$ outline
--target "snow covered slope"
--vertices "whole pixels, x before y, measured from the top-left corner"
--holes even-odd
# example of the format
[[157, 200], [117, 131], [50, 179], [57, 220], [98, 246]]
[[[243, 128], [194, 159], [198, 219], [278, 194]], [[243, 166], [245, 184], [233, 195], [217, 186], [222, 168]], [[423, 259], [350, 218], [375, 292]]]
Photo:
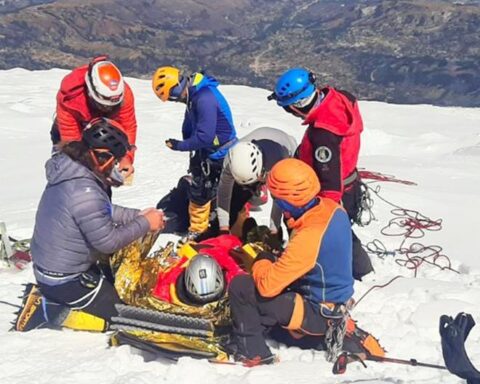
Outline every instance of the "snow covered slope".
[[[355, 309], [354, 316], [360, 326], [376, 335], [392, 357], [411, 358], [433, 363], [442, 363], [438, 329], [439, 315], [467, 311], [480, 321], [480, 258], [476, 242], [480, 226], [480, 109], [440, 108], [425, 105], [399, 106], [375, 102], [360, 102], [365, 121], [360, 166], [371, 171], [378, 171], [416, 182], [417, 186], [381, 182], [380, 195], [399, 206], [416, 210], [433, 219], [443, 218], [442, 231], [429, 232], [419, 241], [426, 245], [439, 244], [460, 274], [424, 264], [420, 268], [416, 279], [413, 272], [397, 264], [392, 256], [372, 259], [377, 272], [355, 285], [357, 299], [373, 285], [385, 283], [396, 275], [405, 276], [385, 288], [373, 290]], [[365, 368], [352, 364], [344, 376], [334, 377], [322, 353], [273, 345], [282, 360], [279, 364], [251, 369], [241, 367], [219, 366], [186, 358], [175, 365], [161, 361], [145, 362], [128, 347], [108, 349], [105, 335], [67, 331], [41, 330], [23, 334], [8, 333], [11, 308], [2, 304], [0, 308], [0, 383], [119, 383], [196, 383], [301, 383], [461, 383], [459, 379], [445, 372], [430, 369], [371, 363]], [[16, 237], [31, 237], [36, 207], [45, 183], [43, 167], [50, 153], [49, 131], [55, 104], [55, 95], [65, 71], [57, 70], [31, 72], [20, 69], [0, 71], [0, 221], [6, 221], [11, 234]], [[149, 81], [130, 79], [136, 98], [137, 117], [139, 125], [134, 186], [114, 190], [114, 202], [140, 208], [152, 206], [176, 184], [178, 178], [185, 173], [188, 155], [168, 150], [163, 143], [166, 138], [180, 138], [183, 106], [172, 103], [160, 103], [152, 93]], [[257, 127], [268, 126], [280, 128], [300, 139], [304, 129], [297, 120], [266, 100], [268, 91], [240, 86], [221, 86], [230, 103], [240, 137]], [[378, 221], [356, 231], [365, 243], [379, 237], [389, 249], [398, 248], [401, 238], [385, 237], [378, 233], [392, 217], [389, 206], [374, 195], [374, 212]], [[0, 299], [16, 303], [23, 284], [34, 279], [30, 268], [22, 272], [0, 268]], [[467, 346], [472, 359], [480, 367], [480, 325], [471, 332]], [[268, 210], [264, 209], [256, 217], [267, 220]], [[169, 237], [162, 235], [158, 243], [164, 243]]]

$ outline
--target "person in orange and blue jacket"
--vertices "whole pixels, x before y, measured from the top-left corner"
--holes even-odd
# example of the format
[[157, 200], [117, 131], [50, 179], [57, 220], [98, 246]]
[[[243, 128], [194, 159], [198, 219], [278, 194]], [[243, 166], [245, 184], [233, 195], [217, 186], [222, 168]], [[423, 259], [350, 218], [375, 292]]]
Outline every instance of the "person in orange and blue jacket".
[[230, 286], [229, 293], [233, 323], [233, 338], [236, 351], [234, 355], [236, 359], [250, 365], [270, 363], [275, 359], [265, 341], [264, 330], [277, 324], [299, 334], [324, 335], [327, 330], [332, 309], [345, 305], [353, 295], [352, 258], [352, 243], [350, 223], [347, 213], [338, 203], [327, 197], [318, 197], [320, 190], [320, 183], [313, 169], [304, 162], [297, 159], [285, 159], [276, 164], [268, 175], [267, 184], [275, 203], [281, 208], [292, 232], [289, 243], [279, 257], [267, 252], [261, 252], [254, 261], [251, 275], [241, 275], [233, 279]]
[[200, 72], [187, 76], [174, 67], [159, 67], [153, 76], [152, 81], [152, 87], [155, 94], [163, 101], [171, 101], [185, 103], [186, 109], [182, 129], [183, 141], [171, 138], [165, 141], [168, 148], [175, 151], [186, 151], [194, 153], [190, 159], [189, 172], [192, 176], [189, 191], [189, 208], [190, 224], [187, 239], [194, 240], [208, 229], [211, 206], [211, 202], [215, 197], [224, 159], [229, 149], [238, 141], [230, 108], [225, 98], [218, 89], [219, 82], [214, 78]]
[[82, 132], [93, 118], [108, 118], [120, 124], [128, 138], [131, 148], [120, 162], [118, 167], [125, 179], [134, 172], [133, 163], [137, 129], [137, 125], [134, 106], [134, 97], [131, 89], [125, 81], [119, 69], [105, 56], [100, 56], [95, 58], [88, 64], [76, 68], [64, 77], [57, 95], [56, 115], [50, 133], [54, 149], [66, 143], [82, 140]]
[[[274, 92], [269, 96], [269, 100], [273, 99], [287, 112], [302, 119], [307, 128], [297, 151], [296, 157], [313, 167], [322, 185], [321, 197], [328, 197], [343, 205], [348, 214], [352, 224], [360, 222], [360, 203], [362, 198], [361, 181], [357, 168], [363, 123], [357, 100], [351, 93], [329, 86], [317, 88], [314, 74], [303, 68], [294, 68], [288, 70], [278, 78]], [[352, 271], [355, 279], [360, 280], [367, 274], [373, 271], [371, 261], [357, 236], [352, 230], [353, 267]]]

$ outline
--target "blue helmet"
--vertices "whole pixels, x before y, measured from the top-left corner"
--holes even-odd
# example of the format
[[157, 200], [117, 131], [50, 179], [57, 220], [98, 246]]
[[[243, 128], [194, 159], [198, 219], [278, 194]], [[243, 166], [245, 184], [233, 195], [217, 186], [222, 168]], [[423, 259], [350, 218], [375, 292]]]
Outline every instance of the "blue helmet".
[[282, 74], [277, 81], [272, 99], [275, 99], [278, 105], [283, 107], [288, 106], [300, 100], [310, 96], [315, 92], [315, 76], [307, 70], [302, 68], [293, 68]]

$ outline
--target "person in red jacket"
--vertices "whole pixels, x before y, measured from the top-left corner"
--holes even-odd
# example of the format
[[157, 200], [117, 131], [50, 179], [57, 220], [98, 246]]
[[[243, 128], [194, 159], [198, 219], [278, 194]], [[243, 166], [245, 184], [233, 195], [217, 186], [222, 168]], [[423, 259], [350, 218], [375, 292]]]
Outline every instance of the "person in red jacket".
[[[315, 76], [304, 68], [295, 68], [287, 71], [279, 77], [273, 94], [269, 96], [269, 100], [273, 99], [289, 113], [303, 119], [303, 123], [307, 128], [300, 145], [297, 150], [297, 157], [311, 166], [315, 171], [322, 184], [322, 190], [319, 197], [327, 197], [342, 203], [348, 214], [352, 224], [358, 222], [361, 194], [361, 183], [357, 168], [357, 164], [360, 147], [360, 136], [363, 129], [363, 123], [356, 98], [348, 92], [328, 86], [321, 88], [315, 87]], [[357, 236], [352, 231], [353, 241], [353, 277], [359, 281], [365, 275], [373, 271], [370, 259]]]
[[[95, 58], [88, 64], [76, 68], [63, 78], [57, 97], [56, 116], [51, 131], [51, 138], [55, 148], [68, 142], [81, 140], [82, 132], [91, 120], [98, 117], [105, 117], [120, 123], [124, 130], [133, 149], [136, 139], [137, 126], [134, 105], [134, 97], [131, 89], [125, 81], [119, 69], [105, 56], [100, 56]], [[134, 157], [133, 150], [130, 150], [120, 162], [119, 167], [125, 179], [134, 172], [133, 161]]]
[[153, 296], [165, 302], [182, 305], [200, 306], [218, 300], [224, 296], [227, 288], [234, 277], [245, 273], [229, 253], [233, 249], [241, 247], [242, 243], [235, 235], [221, 235], [220, 236], [202, 241], [193, 246], [198, 253], [192, 257], [182, 256], [174, 263], [159, 273], [157, 283], [152, 292]]

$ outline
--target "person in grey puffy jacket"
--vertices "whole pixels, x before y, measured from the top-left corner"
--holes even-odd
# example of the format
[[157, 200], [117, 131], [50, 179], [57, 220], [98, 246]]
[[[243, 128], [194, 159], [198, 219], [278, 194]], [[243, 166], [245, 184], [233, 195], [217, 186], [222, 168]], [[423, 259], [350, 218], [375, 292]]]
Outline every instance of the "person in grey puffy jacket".
[[[121, 174], [116, 165], [130, 148], [127, 137], [117, 122], [101, 117], [91, 122], [83, 132], [82, 141], [68, 143], [46, 163], [47, 185], [39, 203], [31, 246], [34, 272], [40, 291], [47, 300], [74, 309], [78, 309], [108, 321], [117, 314], [114, 305], [121, 302], [113, 286], [113, 279], [106, 270], [99, 267], [98, 262], [103, 256], [112, 254], [151, 231], [161, 230], [164, 226], [163, 211], [150, 208], [142, 211], [123, 207], [111, 203], [109, 195], [110, 187], [121, 185]], [[47, 312], [45, 318], [51, 317]]]

